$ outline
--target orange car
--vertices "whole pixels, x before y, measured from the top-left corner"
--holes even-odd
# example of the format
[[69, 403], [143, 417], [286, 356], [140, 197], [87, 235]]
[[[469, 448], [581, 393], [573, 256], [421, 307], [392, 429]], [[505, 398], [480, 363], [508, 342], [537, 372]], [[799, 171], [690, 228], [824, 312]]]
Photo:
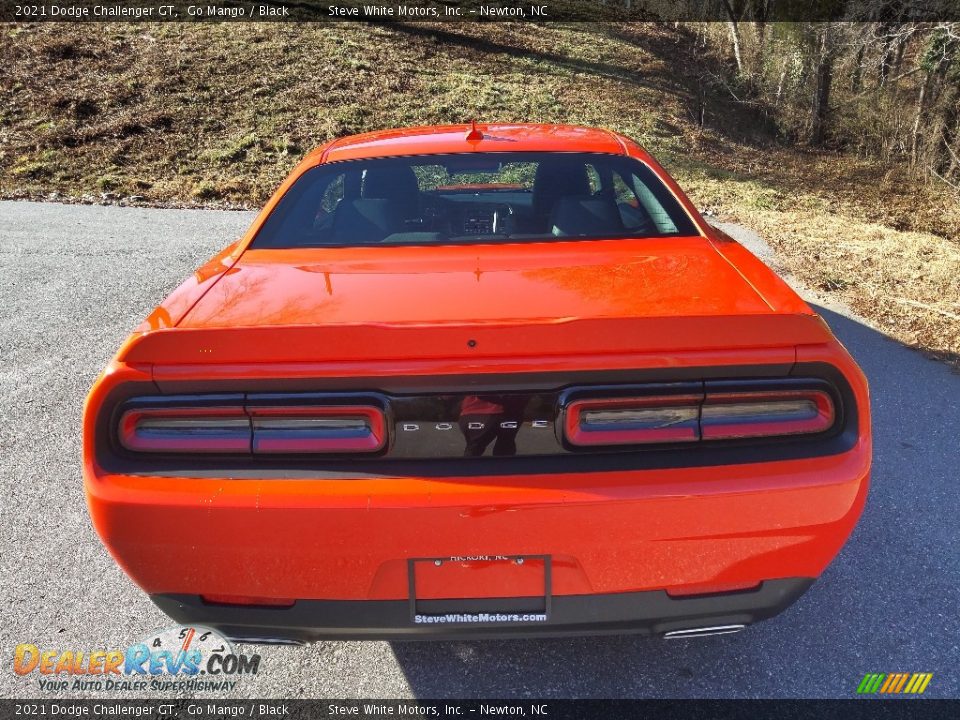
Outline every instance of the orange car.
[[83, 456], [86, 492], [94, 525], [118, 564], [175, 621], [212, 626], [233, 639], [293, 643], [328, 638], [431, 638], [643, 632], [679, 637], [731, 632], [786, 609], [814, 582], [845, 542], [865, 504], [871, 460], [870, 418], [865, 377], [822, 320], [780, 279], [734, 240], [708, 225], [666, 172], [634, 141], [605, 130], [553, 125], [415, 127], [338, 139], [310, 153], [281, 186], [244, 237], [213, 258], [167, 298], [130, 337], [97, 381], [85, 404]]

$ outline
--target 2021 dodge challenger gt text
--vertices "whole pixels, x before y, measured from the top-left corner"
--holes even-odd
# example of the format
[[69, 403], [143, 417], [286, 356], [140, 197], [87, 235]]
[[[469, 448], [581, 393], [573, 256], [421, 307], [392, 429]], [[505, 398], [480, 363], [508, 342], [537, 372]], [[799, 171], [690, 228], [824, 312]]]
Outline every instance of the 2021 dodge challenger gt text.
[[444, 638], [638, 631], [677, 637], [734, 631], [784, 610], [814, 582], [845, 542], [865, 504], [871, 459], [869, 406], [865, 377], [822, 320], [778, 277], [730, 237], [708, 225], [666, 172], [634, 141], [604, 130], [554, 125], [433, 126], [336, 139], [308, 155], [280, 187], [243, 238], [223, 250], [171, 294], [128, 339], [97, 381], [86, 401], [83, 444], [85, 487], [94, 526], [121, 567], [172, 619], [213, 627], [234, 639], [299, 642], [325, 638]]

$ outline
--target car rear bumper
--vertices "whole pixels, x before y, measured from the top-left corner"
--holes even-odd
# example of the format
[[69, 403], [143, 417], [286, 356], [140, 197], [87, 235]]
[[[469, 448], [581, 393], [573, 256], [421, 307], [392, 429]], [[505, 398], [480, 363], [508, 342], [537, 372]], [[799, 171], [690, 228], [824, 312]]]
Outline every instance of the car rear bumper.
[[[96, 528], [120, 565], [173, 619], [212, 625], [232, 636], [308, 640], [324, 637], [462, 637], [638, 631], [657, 633], [706, 625], [747, 624], [769, 617], [790, 604], [829, 563], [845, 541], [860, 515], [868, 487], [869, 457], [864, 447], [836, 456], [748, 465], [582, 474], [444, 478], [242, 479], [87, 474], [87, 495]], [[549, 559], [546, 587], [531, 593], [530, 582], [511, 572], [486, 576], [468, 571], [431, 575], [432, 588], [411, 583], [411, 563], [418, 559], [441, 564], [479, 555]], [[459, 612], [476, 600], [478, 611], [544, 609], [528, 605], [533, 594], [549, 602], [548, 620], [534, 623], [420, 624], [414, 620], [410, 602], [427, 602], [427, 614]], [[273, 602], [294, 603], [290, 608], [261, 608]], [[449, 608], [428, 609], [435, 600], [450, 603]], [[493, 602], [508, 596], [519, 602]], [[216, 598], [241, 598], [234, 604]], [[477, 581], [492, 576], [493, 585]]]
[[[455, 610], [470, 607], [524, 611], [549, 601], [548, 619], [534, 623], [453, 623], [457, 637], [644, 631], [658, 633], [710, 624], [745, 624], [768, 617], [791, 603], [801, 592], [779, 589], [782, 582], [809, 584], [832, 561], [857, 522], [867, 496], [871, 459], [868, 407], [862, 375], [852, 371], [859, 420], [850, 444], [841, 450], [773, 460], [747, 453], [710, 464], [684, 465], [686, 451], [675, 451], [672, 463], [654, 466], [639, 452], [635, 464], [596, 458], [585, 464], [566, 458], [478, 458], [460, 463], [432, 463], [430, 472], [397, 462], [363, 473], [352, 467], [327, 472], [306, 464], [285, 468], [258, 461], [237, 469], [210, 462], [205, 472], [103, 461], [108, 427], [111, 389], [135, 381], [142, 385], [155, 375], [123, 367], [103, 378], [88, 402], [84, 441], [84, 485], [94, 527], [122, 569], [175, 618], [216, 626], [237, 637], [276, 636], [295, 640], [325, 637], [446, 637], [451, 629], [414, 621], [410, 603], [448, 601]], [[475, 557], [545, 558], [550, 572], [535, 593], [525, 573], [476, 570], [431, 575], [426, 586], [411, 582], [411, 562]], [[822, 356], [806, 353], [801, 359], [821, 362]]]
[[621, 633], [666, 634], [688, 630], [705, 630], [704, 634], [734, 632], [744, 626], [775, 616], [796, 601], [815, 581], [809, 578], [789, 578], [765, 581], [752, 590], [675, 598], [664, 591], [552, 597], [548, 613], [519, 614], [515, 620], [496, 610], [510, 599], [465, 599], [427, 606], [435, 622], [417, 622], [414, 603], [403, 601], [342, 601], [302, 600], [289, 607], [249, 607], [206, 603], [197, 595], [152, 595], [153, 603], [180, 624], [210, 626], [235, 641], [297, 643], [328, 639], [380, 639], [391, 640], [488, 639], [542, 636], [547, 637]]

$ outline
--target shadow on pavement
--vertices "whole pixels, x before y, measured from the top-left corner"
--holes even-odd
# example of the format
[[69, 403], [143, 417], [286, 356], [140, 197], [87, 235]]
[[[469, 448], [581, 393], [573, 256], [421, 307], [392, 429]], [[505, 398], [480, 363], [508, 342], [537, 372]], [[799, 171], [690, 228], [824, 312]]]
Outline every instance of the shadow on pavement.
[[919, 671], [935, 673], [926, 696], [953, 697], [960, 695], [960, 678], [955, 671], [960, 642], [957, 523], [960, 507], [960, 376], [859, 322], [823, 308], [817, 308], [869, 377], [873, 407], [875, 451], [871, 492], [862, 519], [845, 548], [810, 591], [782, 615], [734, 635], [676, 642], [635, 636], [610, 636], [561, 640], [393, 643], [393, 651], [414, 695], [423, 698], [452, 697], [852, 697], [865, 672]]

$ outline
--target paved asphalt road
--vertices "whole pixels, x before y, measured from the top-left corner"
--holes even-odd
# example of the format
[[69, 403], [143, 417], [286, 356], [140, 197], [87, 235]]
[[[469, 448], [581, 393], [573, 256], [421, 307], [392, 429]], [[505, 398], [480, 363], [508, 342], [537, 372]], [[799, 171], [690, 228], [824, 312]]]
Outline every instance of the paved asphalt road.
[[[800, 697], [850, 697], [865, 672], [922, 671], [935, 673], [926, 696], [960, 698], [960, 569], [958, 539], [960, 511], [960, 377], [943, 366], [901, 346], [839, 309], [824, 309], [824, 316], [863, 366], [871, 381], [875, 418], [875, 479], [864, 516], [845, 549], [812, 590], [782, 616], [732, 636], [673, 642], [627, 636], [562, 640], [429, 643], [327, 642], [301, 648], [244, 646], [263, 655], [260, 675], [241, 681], [236, 697]], [[81, 402], [96, 375], [126, 335], [169, 290], [250, 223], [251, 214], [0, 202], [0, 462], [2, 466], [2, 549], [0, 559], [3, 617], [0, 629], [0, 696], [40, 696], [36, 677], [15, 677], [10, 664], [15, 645], [26, 641], [41, 647], [87, 649], [122, 647], [169, 622], [113, 563], [93, 531], [84, 504], [79, 463]], [[762, 254], [765, 248], [741, 228], [727, 227]]]

